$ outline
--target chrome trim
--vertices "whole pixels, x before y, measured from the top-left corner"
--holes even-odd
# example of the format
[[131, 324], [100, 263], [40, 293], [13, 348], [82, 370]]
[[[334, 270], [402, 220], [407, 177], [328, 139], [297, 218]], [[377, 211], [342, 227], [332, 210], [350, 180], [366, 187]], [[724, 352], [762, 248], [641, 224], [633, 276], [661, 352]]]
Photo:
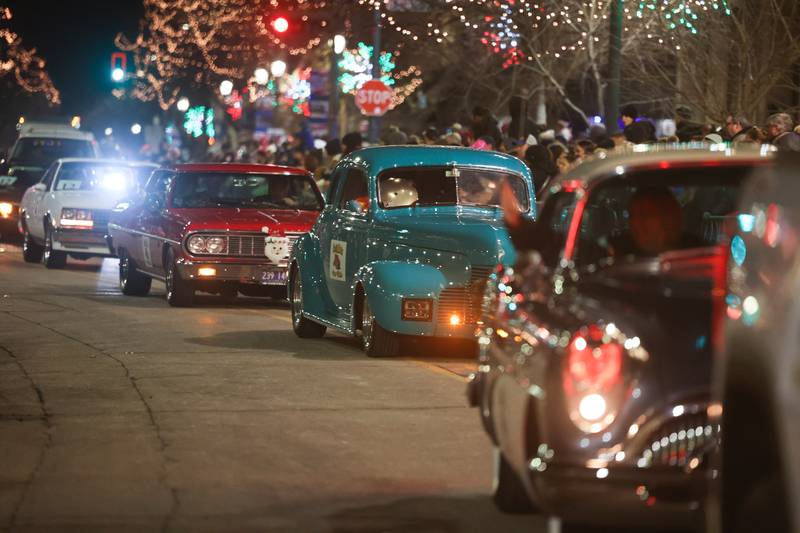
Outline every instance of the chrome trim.
[[[262, 232], [241, 232], [226, 230], [198, 230], [186, 234], [183, 239], [182, 246], [185, 252], [190, 256], [194, 258], [234, 258], [257, 259], [267, 259], [264, 254], [243, 255], [241, 252], [241, 244], [239, 248], [240, 254], [234, 254], [230, 253], [230, 237], [239, 237], [268, 238], [271, 234]], [[221, 254], [197, 254], [190, 251], [187, 244], [189, 239], [195, 235], [212, 236], [218, 236], [226, 239], [226, 252]], [[301, 235], [308, 232], [284, 232], [282, 235], [290, 239], [289, 255], [274, 266], [288, 266], [294, 245]]]
[[109, 222], [108, 227], [109, 230], [113, 229], [133, 234], [147, 237], [155, 239], [174, 244], [179, 244], [180, 246], [181, 242], [166, 238], [167, 237], [158, 236], [151, 234], [128, 228], [122, 227], [116, 224], [110, 223]]

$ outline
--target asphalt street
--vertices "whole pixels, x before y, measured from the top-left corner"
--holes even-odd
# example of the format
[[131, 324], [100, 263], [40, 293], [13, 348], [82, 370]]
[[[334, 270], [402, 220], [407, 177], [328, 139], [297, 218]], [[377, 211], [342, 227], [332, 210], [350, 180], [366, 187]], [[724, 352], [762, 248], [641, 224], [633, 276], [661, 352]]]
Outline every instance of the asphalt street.
[[538, 516], [503, 516], [491, 503], [491, 448], [474, 411], [466, 406], [464, 377], [473, 369], [472, 357], [442, 351], [440, 346], [418, 346], [404, 358], [369, 360], [350, 339], [329, 335], [321, 340], [302, 340], [293, 336], [287, 304], [244, 298], [228, 306], [209, 294], [193, 309], [168, 308], [159, 282], [148, 298], [123, 297], [117, 288], [117, 260], [73, 261], [62, 272], [22, 263], [19, 248], [3, 243], [0, 250], [0, 529], [19, 531], [59, 530], [168, 531], [440, 532], [545, 531], [545, 520]]

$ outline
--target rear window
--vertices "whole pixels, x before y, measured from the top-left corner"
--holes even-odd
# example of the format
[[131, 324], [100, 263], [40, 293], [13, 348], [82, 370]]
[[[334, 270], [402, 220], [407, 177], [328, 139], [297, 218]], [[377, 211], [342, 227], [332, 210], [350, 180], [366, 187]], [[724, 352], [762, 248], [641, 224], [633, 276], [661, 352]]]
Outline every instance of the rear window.
[[607, 259], [633, 258], [655, 256], [672, 251], [706, 247], [726, 243], [736, 222], [738, 198], [741, 184], [753, 168], [740, 166], [701, 168], [679, 168], [664, 170], [637, 172], [607, 181], [591, 191], [582, 216], [578, 239], [577, 262], [583, 264], [592, 264]]
[[310, 177], [299, 175], [269, 174], [250, 174], [215, 172], [208, 173], [181, 173], [177, 175], [173, 186], [172, 207], [179, 208], [200, 208], [221, 207], [289, 209], [318, 211], [322, 209], [323, 203], [316, 185]]
[[64, 158], [91, 158], [95, 156], [91, 142], [84, 140], [49, 138], [20, 138], [15, 145], [9, 161], [10, 166], [27, 166], [47, 168], [57, 159]]
[[57, 175], [53, 191], [107, 191], [121, 193], [129, 193], [135, 187], [134, 174], [129, 167], [104, 164], [86, 163], [63, 163]]

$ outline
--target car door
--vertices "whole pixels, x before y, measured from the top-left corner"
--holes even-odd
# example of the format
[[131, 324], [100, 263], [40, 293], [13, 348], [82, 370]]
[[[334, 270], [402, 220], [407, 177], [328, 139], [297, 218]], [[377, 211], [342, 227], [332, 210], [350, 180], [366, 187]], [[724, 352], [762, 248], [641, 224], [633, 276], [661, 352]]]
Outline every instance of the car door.
[[167, 199], [167, 190], [175, 173], [167, 171], [158, 171], [153, 174], [147, 184], [142, 208], [136, 221], [138, 240], [137, 253], [140, 257], [136, 262], [149, 272], [163, 277], [164, 272], [162, 257], [162, 248], [167, 236], [165, 215]]
[[38, 239], [44, 239], [44, 218], [47, 211], [46, 200], [58, 171], [60, 164], [57, 162], [52, 164], [42, 177], [41, 181], [30, 189], [26, 194], [24, 201], [24, 206], [26, 214], [26, 224], [31, 235]]
[[332, 297], [340, 312], [349, 315], [353, 299], [353, 286], [355, 274], [366, 260], [367, 242], [372, 215], [370, 211], [370, 202], [367, 173], [361, 168], [351, 165], [346, 171], [339, 196], [331, 216], [330, 229], [330, 245], [328, 255], [322, 259], [328, 262], [326, 274]]

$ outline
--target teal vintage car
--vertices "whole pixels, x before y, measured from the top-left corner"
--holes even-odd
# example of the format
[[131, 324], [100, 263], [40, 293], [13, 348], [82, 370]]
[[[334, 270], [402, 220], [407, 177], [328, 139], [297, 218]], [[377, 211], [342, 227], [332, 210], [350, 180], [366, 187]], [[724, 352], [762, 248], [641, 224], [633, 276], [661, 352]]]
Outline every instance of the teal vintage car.
[[513, 265], [516, 255], [504, 225], [500, 203], [501, 184], [508, 181], [526, 218], [535, 216], [534, 190], [529, 170], [519, 159], [499, 153], [452, 147], [388, 146], [362, 149], [344, 157], [334, 170], [327, 204], [310, 233], [300, 236], [293, 249], [290, 266], [289, 294], [294, 332], [304, 338], [321, 337], [328, 328], [360, 337], [365, 353], [374, 357], [397, 355], [403, 339], [409, 336], [472, 338], [479, 313], [485, 281], [498, 264]]

